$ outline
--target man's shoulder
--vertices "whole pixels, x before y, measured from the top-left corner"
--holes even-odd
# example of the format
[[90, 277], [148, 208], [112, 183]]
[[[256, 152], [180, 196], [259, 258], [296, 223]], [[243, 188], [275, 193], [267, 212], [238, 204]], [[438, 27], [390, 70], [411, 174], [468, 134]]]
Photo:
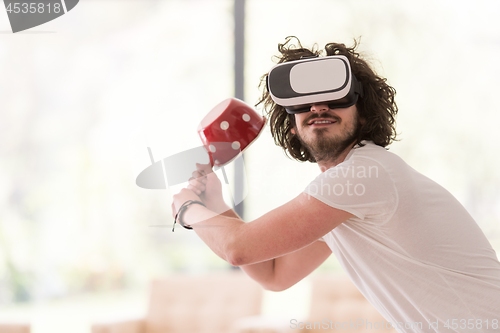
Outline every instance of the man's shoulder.
[[378, 145], [371, 141], [366, 140], [362, 140], [360, 144], [355, 145], [353, 148], [353, 152], [360, 152], [364, 153], [369, 152], [373, 152], [384, 153], [388, 152], [388, 149], [379, 145]]
[[354, 160], [364, 158], [373, 160], [378, 161], [382, 161], [396, 157], [399, 158], [394, 154], [384, 147], [377, 145], [370, 141], [362, 141], [361, 144], [354, 147], [346, 160]]
[[363, 165], [367, 167], [373, 166], [384, 170], [392, 176], [394, 176], [411, 168], [401, 157], [384, 147], [377, 145], [370, 141], [363, 141], [361, 145], [353, 148], [349, 157], [345, 162], [350, 165]]

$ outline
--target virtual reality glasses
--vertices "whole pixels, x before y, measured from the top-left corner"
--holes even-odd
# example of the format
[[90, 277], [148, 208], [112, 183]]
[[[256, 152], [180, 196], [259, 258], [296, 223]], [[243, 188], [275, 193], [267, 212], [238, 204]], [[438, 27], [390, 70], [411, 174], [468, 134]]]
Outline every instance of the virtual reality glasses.
[[279, 105], [284, 107], [289, 114], [308, 112], [313, 104], [327, 104], [331, 109], [338, 108], [346, 108], [354, 105], [357, 101], [359, 96], [363, 97], [363, 91], [362, 86], [352, 74], [349, 62], [346, 56], [339, 55], [333, 56], [310, 58], [287, 62], [276, 65], [269, 71], [267, 79], [268, 90], [274, 102]]

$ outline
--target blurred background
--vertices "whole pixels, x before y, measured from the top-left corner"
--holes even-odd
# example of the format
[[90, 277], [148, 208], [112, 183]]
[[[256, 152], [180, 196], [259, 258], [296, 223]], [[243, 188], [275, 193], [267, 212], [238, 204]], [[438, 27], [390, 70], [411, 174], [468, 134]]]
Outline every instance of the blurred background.
[[[33, 333], [88, 332], [91, 323], [118, 316], [139, 315], [146, 310], [149, 280], [178, 272], [198, 273], [230, 269], [229, 265], [213, 254], [194, 234], [180, 227], [172, 234], [171, 199], [173, 190], [146, 190], [136, 186], [135, 177], [151, 163], [146, 147], [150, 147], [156, 160], [201, 145], [195, 129], [205, 114], [219, 102], [234, 95], [234, 23], [233, 0], [82, 0], [71, 12], [47, 24], [12, 35], [6, 12], [0, 9], [0, 321], [30, 321]], [[323, 47], [327, 42], [360, 43], [359, 50], [397, 91], [399, 140], [389, 148], [418, 170], [451, 191], [470, 212], [498, 252], [500, 247], [500, 158], [498, 153], [500, 110], [497, 93], [500, 88], [500, 1], [427, 0], [419, 1], [377, 0], [247, 0], [245, 6], [245, 101], [252, 106], [259, 100], [259, 78], [271, 68], [278, 43], [295, 34], [305, 46]], [[273, 142], [268, 128], [245, 153], [246, 193], [244, 218], [249, 221], [297, 196], [319, 172], [318, 166], [290, 160]], [[308, 286], [306, 281], [281, 294], [266, 293], [264, 310], [268, 314], [300, 315], [306, 311]], [[327, 271], [342, 271], [333, 256], [319, 269]]]

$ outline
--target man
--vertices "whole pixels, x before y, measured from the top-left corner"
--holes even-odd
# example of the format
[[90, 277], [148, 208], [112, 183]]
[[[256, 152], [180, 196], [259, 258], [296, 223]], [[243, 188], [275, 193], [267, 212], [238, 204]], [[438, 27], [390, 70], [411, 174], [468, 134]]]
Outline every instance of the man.
[[[422, 323], [420, 332], [500, 332], [500, 264], [493, 249], [479, 227], [459, 202], [442, 187], [414, 170], [398, 157], [385, 149], [395, 138], [395, 119], [397, 107], [394, 101], [395, 90], [373, 72], [356, 51], [341, 44], [326, 44], [326, 57], [346, 56], [352, 71], [352, 87], [359, 86], [349, 103], [326, 101], [295, 106], [278, 105], [269, 75], [265, 76], [261, 102], [267, 111], [274, 140], [291, 156], [298, 160], [318, 163], [322, 173], [296, 198], [249, 223], [245, 223], [223, 202], [220, 182], [211, 170], [201, 167], [190, 181], [190, 185], [174, 197], [173, 214], [181, 210], [183, 223], [190, 225], [209, 247], [223, 259], [243, 270], [266, 289], [276, 291], [288, 288], [304, 278], [334, 253], [353, 282], [384, 317], [401, 331], [405, 333], [404, 323]], [[318, 56], [320, 52], [291, 44], [292, 37], [280, 46], [280, 64]], [[199, 201], [206, 205], [194, 204], [180, 208], [189, 200]]]

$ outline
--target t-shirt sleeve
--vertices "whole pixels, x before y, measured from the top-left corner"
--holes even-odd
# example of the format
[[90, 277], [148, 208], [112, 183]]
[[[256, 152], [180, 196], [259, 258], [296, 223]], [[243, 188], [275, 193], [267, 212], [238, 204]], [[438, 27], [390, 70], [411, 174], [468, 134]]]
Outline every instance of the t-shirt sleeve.
[[375, 160], [367, 157], [354, 157], [322, 173], [305, 188], [304, 193], [319, 200], [332, 207], [346, 211], [354, 215], [359, 219], [364, 220], [368, 217], [372, 221], [384, 221], [393, 214], [397, 206], [398, 197], [394, 181], [389, 174], [381, 164]]

